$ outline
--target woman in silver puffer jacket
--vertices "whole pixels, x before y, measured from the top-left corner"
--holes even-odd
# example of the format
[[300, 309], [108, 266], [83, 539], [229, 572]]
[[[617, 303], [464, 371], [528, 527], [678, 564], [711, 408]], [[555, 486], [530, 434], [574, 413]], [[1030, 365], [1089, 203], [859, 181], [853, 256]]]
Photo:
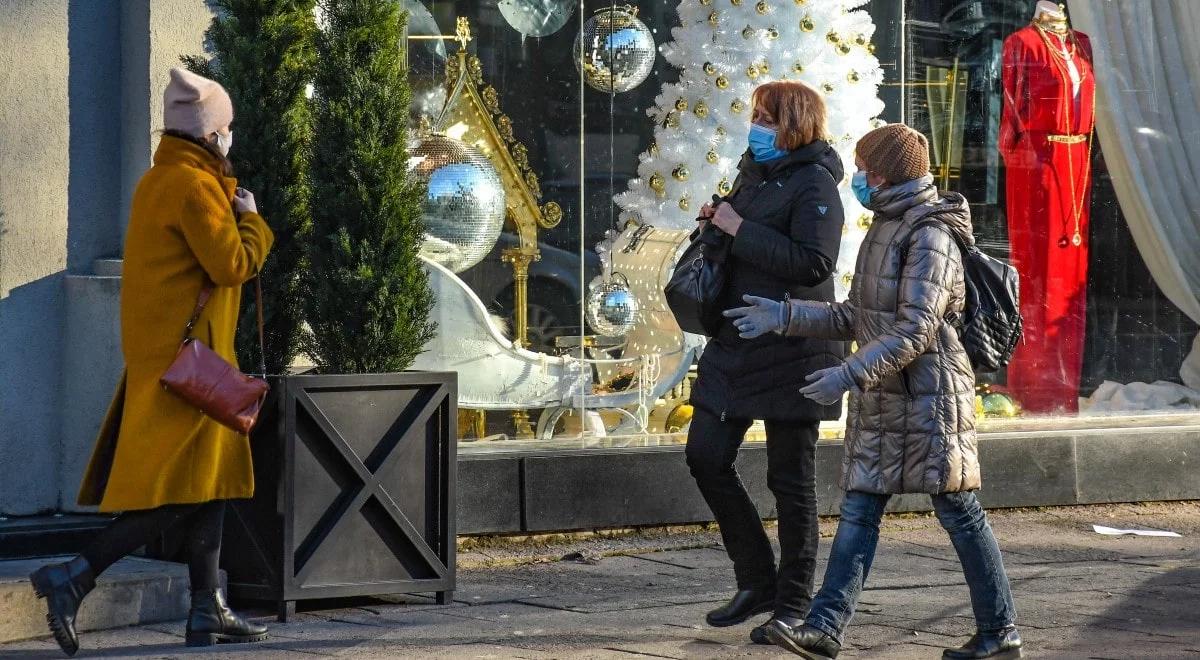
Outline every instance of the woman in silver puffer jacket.
[[727, 311], [744, 337], [768, 332], [856, 341], [858, 349], [838, 366], [813, 373], [802, 393], [819, 403], [835, 401], [850, 392], [841, 486], [846, 491], [824, 581], [802, 626], [771, 622], [767, 636], [776, 644], [807, 658], [835, 658], [875, 554], [881, 516], [891, 494], [930, 493], [936, 513], [957, 551], [970, 592], [978, 632], [965, 646], [944, 651], [943, 658], [1018, 658], [1022, 654], [1012, 597], [997, 543], [974, 491], [980, 487], [974, 415], [974, 374], [954, 326], [947, 320], [963, 311], [966, 297], [962, 256], [956, 243], [974, 244], [967, 200], [955, 193], [939, 193], [929, 173], [928, 147], [924, 136], [902, 124], [890, 124], [864, 135], [856, 149], [858, 170], [853, 181], [856, 197], [876, 215], [859, 252], [850, 298], [846, 303], [782, 302], [747, 296], [750, 306]]

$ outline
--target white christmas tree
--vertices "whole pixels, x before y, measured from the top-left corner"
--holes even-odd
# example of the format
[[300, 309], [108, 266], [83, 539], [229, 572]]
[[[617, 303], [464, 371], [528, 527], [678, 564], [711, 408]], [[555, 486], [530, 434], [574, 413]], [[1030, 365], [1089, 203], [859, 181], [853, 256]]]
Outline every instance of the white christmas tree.
[[700, 206], [716, 194], [728, 193], [737, 174], [737, 165], [747, 146], [751, 94], [757, 85], [776, 80], [802, 80], [822, 92], [827, 105], [831, 142], [842, 157], [846, 172], [841, 195], [846, 212], [846, 227], [835, 278], [838, 299], [847, 294], [858, 249], [872, 216], [856, 201], [847, 184], [854, 169], [853, 148], [859, 136], [883, 122], [876, 118], [884, 108], [876, 93], [883, 76], [871, 42], [875, 27], [866, 11], [856, 10], [867, 0], [681, 0], [677, 9], [681, 25], [671, 31], [674, 41], [660, 48], [666, 59], [681, 70], [678, 83], [666, 84], [649, 113], [656, 123], [654, 142], [639, 158], [638, 177], [630, 181], [628, 190], [614, 197], [625, 218], [668, 228], [691, 228]]

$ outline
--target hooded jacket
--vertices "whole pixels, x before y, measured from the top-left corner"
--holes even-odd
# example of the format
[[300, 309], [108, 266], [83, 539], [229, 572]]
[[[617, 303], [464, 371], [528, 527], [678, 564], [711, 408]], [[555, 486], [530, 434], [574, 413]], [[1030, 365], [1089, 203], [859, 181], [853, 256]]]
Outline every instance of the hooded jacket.
[[[963, 262], [954, 234], [967, 245], [974, 244], [967, 200], [957, 193], [939, 194], [929, 175], [875, 192], [869, 205], [876, 215], [860, 249], [849, 299], [844, 303], [793, 302], [788, 334], [854, 340], [859, 348], [845, 360], [859, 391], [850, 393], [841, 488], [879, 494], [918, 493], [939, 494], [980, 488], [975, 427], [974, 374], [956, 329], [946, 319], [949, 314], [963, 312], [966, 297]], [[913, 229], [926, 218], [941, 220]]]
[[[759, 164], [747, 153], [739, 164], [740, 174], [727, 200], [743, 219], [725, 258], [728, 277], [720, 308], [744, 307], [743, 295], [831, 302], [835, 299], [832, 275], [837, 262], [844, 220], [838, 187], [844, 173], [839, 154], [824, 141], [815, 141], [775, 160]], [[822, 406], [798, 394], [809, 372], [838, 364], [846, 351], [845, 342], [814, 338], [784, 337], [773, 333], [749, 340], [740, 338], [731, 321], [722, 317], [721, 325], [704, 350], [691, 396], [692, 404], [718, 416], [748, 419], [795, 420], [830, 420], [840, 418], [841, 405]]]

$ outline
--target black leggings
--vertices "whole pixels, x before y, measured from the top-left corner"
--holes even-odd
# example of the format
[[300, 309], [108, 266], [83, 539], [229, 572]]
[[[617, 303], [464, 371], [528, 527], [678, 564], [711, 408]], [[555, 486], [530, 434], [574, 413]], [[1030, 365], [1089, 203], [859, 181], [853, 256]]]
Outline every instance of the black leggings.
[[199, 504], [166, 505], [153, 509], [124, 512], [94, 538], [81, 553], [97, 576], [115, 562], [154, 540], [161, 533], [181, 525], [186, 526], [186, 543], [191, 590], [213, 590], [219, 587], [219, 560], [225, 510], [225, 500], [217, 500]]

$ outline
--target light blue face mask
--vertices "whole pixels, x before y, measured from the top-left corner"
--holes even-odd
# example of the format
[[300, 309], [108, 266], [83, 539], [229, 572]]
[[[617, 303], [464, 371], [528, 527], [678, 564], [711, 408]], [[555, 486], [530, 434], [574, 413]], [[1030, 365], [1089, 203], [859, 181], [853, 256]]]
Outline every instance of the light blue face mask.
[[878, 185], [873, 187], [868, 185], [866, 172], [858, 171], [852, 177], [851, 186], [856, 198], [864, 207], [868, 207], [872, 196], [878, 189]]
[[787, 155], [790, 151], [776, 148], [776, 130], [757, 124], [752, 124], [748, 136], [749, 146], [756, 162], [763, 162], [773, 160]]

